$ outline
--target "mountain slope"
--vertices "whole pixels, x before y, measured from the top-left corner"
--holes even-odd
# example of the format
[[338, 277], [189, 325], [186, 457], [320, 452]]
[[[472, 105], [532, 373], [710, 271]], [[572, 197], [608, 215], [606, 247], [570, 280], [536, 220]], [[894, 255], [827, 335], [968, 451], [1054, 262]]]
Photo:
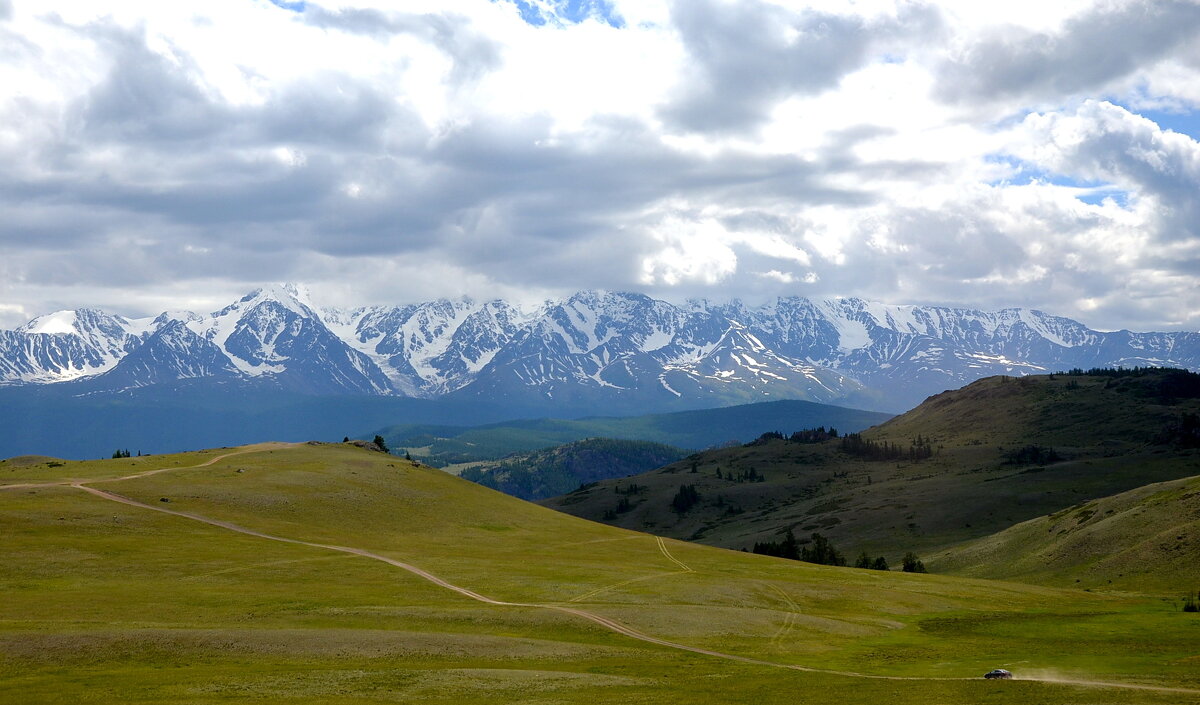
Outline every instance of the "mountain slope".
[[[5, 599], [0, 602], [0, 702], [47, 703], [99, 698], [111, 702], [485, 702], [795, 703], [799, 693], [816, 702], [937, 702], [1200, 703], [1200, 681], [1188, 659], [1195, 653], [1191, 624], [1160, 602], [982, 581], [820, 567], [675, 542], [573, 519], [390, 456], [344, 445], [264, 445], [178, 455], [0, 469], [0, 558]], [[1056, 668], [1056, 682], [1017, 681], [999, 688], [978, 676], [996, 665], [1019, 662], [1026, 672]]]
[[123, 358], [111, 369], [95, 377], [82, 381], [80, 385], [89, 389], [119, 391], [137, 387], [172, 383], [179, 380], [198, 379], [232, 380], [238, 378], [238, 369], [215, 344], [192, 331], [183, 321], [167, 320], [139, 346]]
[[[863, 433], [865, 440], [899, 446], [901, 458], [875, 459], [845, 452], [839, 440], [805, 444], [773, 439], [749, 446], [708, 451], [651, 472], [544, 501], [544, 505], [590, 519], [731, 548], [748, 548], [760, 541], [776, 541], [790, 528], [801, 538], [819, 531], [849, 555], [884, 553], [893, 564], [906, 551], [930, 552], [999, 532], [1015, 524], [1087, 501], [1159, 482], [1200, 473], [1200, 449], [1181, 446], [1174, 436], [1186, 414], [1200, 413], [1199, 375], [1169, 371], [1148, 371], [1142, 374], [990, 378], [932, 398], [917, 408]], [[645, 487], [630, 509], [611, 519], [617, 488], [631, 482]], [[694, 486], [701, 502], [681, 513], [671, 504], [683, 485]], [[913, 460], [907, 453], [919, 435], [933, 457]]]
[[32, 384], [57, 382], [83, 378], [100, 374], [112, 368], [126, 355], [136, 350], [157, 322], [149, 319], [133, 320], [91, 309], [79, 309], [72, 311], [62, 311], [35, 318], [14, 331], [0, 331], [0, 382]]
[[1200, 587], [1200, 476], [1152, 484], [1112, 496], [1081, 503], [1052, 514], [1020, 523], [997, 534], [963, 544], [935, 555], [926, 561], [931, 570], [959, 575], [1088, 588], [1112, 588], [1183, 595]]

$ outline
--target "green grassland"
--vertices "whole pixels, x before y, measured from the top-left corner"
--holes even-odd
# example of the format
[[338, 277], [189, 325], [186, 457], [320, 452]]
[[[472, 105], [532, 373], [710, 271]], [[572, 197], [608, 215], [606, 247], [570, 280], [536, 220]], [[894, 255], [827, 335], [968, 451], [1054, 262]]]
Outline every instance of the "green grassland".
[[[0, 464], [0, 702], [572, 703], [580, 702], [933, 703], [1200, 703], [1200, 621], [1168, 600], [980, 580], [823, 567], [666, 540], [582, 520], [517, 500], [427, 467], [350, 445], [266, 445], [172, 456], [55, 464], [43, 458]], [[988, 683], [978, 677], [993, 667], [1008, 667], [1027, 680]]]
[[[1177, 447], [1167, 433], [1186, 413], [1200, 412], [1200, 399], [1161, 394], [1164, 382], [1172, 373], [1154, 372], [1122, 378], [1060, 375], [1019, 378], [994, 377], [933, 397], [909, 412], [864, 432], [863, 437], [908, 448], [918, 436], [929, 441], [934, 456], [920, 460], [869, 460], [842, 452], [838, 440], [806, 445], [781, 440], [704, 452], [657, 470], [547, 500], [542, 504], [589, 519], [728, 548], [748, 548], [758, 541], [777, 541], [790, 528], [800, 538], [819, 531], [852, 559], [861, 551], [886, 556], [893, 565], [909, 549], [925, 556], [1003, 531], [1018, 523], [1153, 483], [1200, 475], [1200, 449]], [[1052, 449], [1060, 456], [1056, 462], [1017, 462], [1012, 453], [1030, 446]], [[701, 502], [684, 512], [674, 510], [671, 501], [682, 485], [695, 486]], [[1200, 549], [1193, 541], [1184, 553], [1200, 563]], [[990, 577], [1023, 575], [1024, 569], [1011, 573], [980, 571]], [[1155, 584], [1146, 589], [1176, 591], [1184, 587]], [[613, 512], [623, 498], [629, 503], [626, 512]], [[752, 471], [760, 481], [740, 480]]]
[[935, 571], [982, 577], [1000, 577], [1028, 582], [1079, 587], [1149, 591], [1167, 594], [1200, 590], [1200, 476], [1173, 481], [1152, 484], [1119, 494], [1079, 504], [1011, 527], [1005, 531], [960, 545], [932, 557], [927, 563]]

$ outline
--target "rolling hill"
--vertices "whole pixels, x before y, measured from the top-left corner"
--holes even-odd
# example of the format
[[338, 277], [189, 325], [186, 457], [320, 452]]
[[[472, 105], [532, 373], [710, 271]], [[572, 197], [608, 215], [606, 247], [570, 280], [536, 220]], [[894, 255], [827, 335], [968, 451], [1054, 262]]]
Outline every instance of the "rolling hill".
[[[758, 541], [778, 541], [789, 528], [800, 538], [819, 531], [847, 554], [884, 554], [893, 564], [905, 551], [936, 552], [1078, 504], [1155, 483], [1200, 474], [1200, 450], [1175, 438], [1186, 415], [1200, 413], [1199, 376], [1186, 372], [1153, 370], [1135, 374], [1059, 375], [990, 378], [932, 397], [911, 411], [862, 433], [864, 440], [899, 447], [899, 457], [879, 460], [844, 452], [841, 440], [802, 444], [781, 439], [700, 453], [674, 464], [625, 480], [610, 480], [588, 489], [543, 501], [545, 505], [589, 519], [730, 548], [748, 548]], [[672, 500], [684, 485], [695, 488], [700, 501], [684, 512], [674, 511]], [[624, 512], [613, 512], [619, 497], [632, 484], [639, 488]], [[932, 457], [913, 460], [908, 452], [919, 439]]]
[[968, 542], [931, 557], [926, 563], [932, 570], [966, 576], [990, 577], [1053, 585], [1183, 594], [1200, 589], [1200, 475], [1188, 478], [1152, 484], [1112, 496], [1077, 504], [1049, 515], [1023, 522], [994, 535]]
[[757, 437], [764, 428], [783, 428], [812, 425], [832, 425], [852, 432], [888, 420], [892, 415], [796, 400], [781, 400], [709, 409], [626, 417], [594, 417], [579, 419], [538, 419], [503, 422], [474, 427], [439, 425], [409, 425], [388, 427], [378, 431], [392, 449], [405, 449], [424, 462], [437, 466], [501, 458], [515, 452], [541, 449], [593, 437], [648, 441], [691, 449], [700, 449], [743, 442]]
[[[1200, 703], [1200, 679], [1195, 668], [1194, 618], [1167, 601], [931, 575], [909, 575], [816, 566], [667, 540], [581, 520], [503, 495], [430, 468], [346, 444], [264, 444], [177, 455], [78, 462], [35, 459], [0, 466], [0, 703], [110, 702], [478, 703], [679, 703], [955, 702], [1024, 703]], [[996, 666], [1008, 666], [1024, 679], [998, 684], [978, 677]]]

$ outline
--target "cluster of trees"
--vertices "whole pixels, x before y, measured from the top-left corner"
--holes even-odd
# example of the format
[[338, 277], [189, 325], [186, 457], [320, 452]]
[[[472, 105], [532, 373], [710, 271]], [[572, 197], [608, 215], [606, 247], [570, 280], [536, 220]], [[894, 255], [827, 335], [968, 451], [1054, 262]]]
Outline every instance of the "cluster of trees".
[[[790, 528], [782, 541], [756, 542], [752, 548], [753, 553], [785, 558], [824, 565], [847, 566], [844, 555], [819, 533], [813, 533], [810, 540], [804, 544], [797, 540]], [[855, 561], [854, 567], [863, 569], [890, 570], [887, 560], [882, 556], [872, 558], [864, 550]], [[911, 550], [902, 557], [902, 572], [927, 573], [926, 569], [922, 561]]]
[[1200, 612], [1200, 593], [1196, 592], [1193, 592], [1186, 595], [1183, 607], [1183, 612]]
[[900, 444], [886, 441], [878, 442], [863, 438], [860, 434], [852, 433], [843, 437], [840, 446], [841, 451], [853, 456], [871, 460], [905, 460], [916, 461], [928, 458], [934, 454], [930, 439], [919, 435], [911, 441], [909, 447], [905, 448]]
[[630, 483], [629, 485], [623, 488], [619, 485], [614, 486], [614, 490], [615, 494], [633, 495], [639, 494], [648, 488], [644, 485], [640, 485], [636, 483]]
[[622, 496], [615, 508], [605, 510], [603, 514], [603, 520], [615, 520], [619, 514], [626, 513], [632, 509], [632, 505], [627, 497]]
[[749, 482], [764, 482], [766, 478], [753, 467], [747, 470], [735, 473], [732, 470], [727, 473], [723, 474], [718, 466], [715, 476], [719, 479], [724, 479], [729, 481], [738, 483]]
[[[128, 458], [132, 457], [130, 451], [127, 449], [118, 449], [113, 452], [111, 458], [115, 459], [120, 458]], [[137, 454], [139, 458], [142, 454], [140, 449]]]
[[1181, 418], [1179, 423], [1171, 428], [1171, 440], [1182, 448], [1200, 448], [1200, 415], [1189, 413], [1184, 413]]
[[1028, 445], [1017, 449], [1005, 452], [1003, 456], [1006, 464], [1021, 465], [1045, 465], [1061, 461], [1062, 457], [1052, 448], [1045, 448], [1035, 445]]
[[674, 497], [671, 503], [672, 509], [679, 513], [683, 513], [687, 511], [700, 501], [700, 496], [694, 485], [682, 485]]
[[844, 557], [827, 539], [818, 533], [813, 533], [809, 542], [802, 546], [790, 528], [781, 542], [756, 542], [753, 547], [753, 553], [778, 557], [825, 565], [845, 566], [846, 562]]
[[[1086, 370], [1074, 368], [1063, 374], [1070, 376], [1096, 376], [1109, 378], [1105, 388], [1113, 386], [1114, 380], [1122, 378], [1132, 378], [1151, 377], [1153, 383], [1141, 392], [1160, 398], [1164, 403], [1171, 404], [1180, 399], [1200, 398], [1200, 375], [1184, 369], [1159, 367], [1135, 367], [1133, 368], [1093, 368]], [[1072, 386], [1069, 382], [1068, 387], [1078, 388], [1077, 384]]]
[[902, 558], [902, 571], [913, 573], [927, 573], [926, 569], [922, 561], [911, 551], [905, 554]]
[[783, 434], [778, 431], [770, 431], [762, 434], [755, 440], [745, 444], [745, 447], [763, 445], [773, 440], [783, 440], [784, 438]]
[[864, 569], [869, 569], [886, 571], [890, 569], [885, 557], [882, 556], [872, 559], [865, 551], [860, 554], [853, 567]]
[[1092, 368], [1085, 370], [1081, 368], [1073, 368], [1063, 374], [1070, 376], [1099, 376], [1113, 378], [1144, 376], [1148, 374], [1159, 373], [1166, 371], [1187, 372], [1176, 368], [1151, 367], [1115, 368]]
[[786, 437], [780, 431], [770, 431], [762, 434], [755, 441], [745, 444], [747, 447], [764, 444], [772, 440], [785, 440], [796, 443], [817, 443], [839, 437], [837, 429], [833, 427], [827, 429], [823, 426], [815, 428], [799, 430]]
[[806, 429], [793, 432], [788, 441], [796, 443], [818, 443], [827, 440], [839, 438], [838, 430], [831, 426], [827, 431], [824, 426], [813, 429]]

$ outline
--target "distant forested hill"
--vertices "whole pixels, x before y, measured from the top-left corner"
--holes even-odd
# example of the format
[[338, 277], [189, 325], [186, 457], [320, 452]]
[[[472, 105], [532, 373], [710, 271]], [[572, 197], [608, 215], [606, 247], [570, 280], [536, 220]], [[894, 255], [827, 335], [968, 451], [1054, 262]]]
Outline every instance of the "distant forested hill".
[[511, 453], [540, 449], [589, 438], [612, 438], [649, 441], [696, 450], [741, 443], [754, 439], [766, 429], [789, 429], [822, 426], [832, 426], [847, 432], [858, 431], [887, 421], [892, 415], [797, 400], [775, 401], [699, 410], [625, 417], [595, 417], [576, 419], [545, 418], [510, 421], [472, 427], [437, 425], [397, 425], [362, 434], [367, 439], [378, 433], [386, 439], [390, 448], [407, 450], [422, 461], [437, 466], [503, 458]]
[[566, 493], [582, 485], [612, 478], [626, 477], [674, 462], [685, 456], [688, 451], [662, 444], [644, 441], [592, 438], [545, 449], [515, 454], [498, 461], [487, 462], [462, 470], [461, 477], [523, 499], [534, 500]]

